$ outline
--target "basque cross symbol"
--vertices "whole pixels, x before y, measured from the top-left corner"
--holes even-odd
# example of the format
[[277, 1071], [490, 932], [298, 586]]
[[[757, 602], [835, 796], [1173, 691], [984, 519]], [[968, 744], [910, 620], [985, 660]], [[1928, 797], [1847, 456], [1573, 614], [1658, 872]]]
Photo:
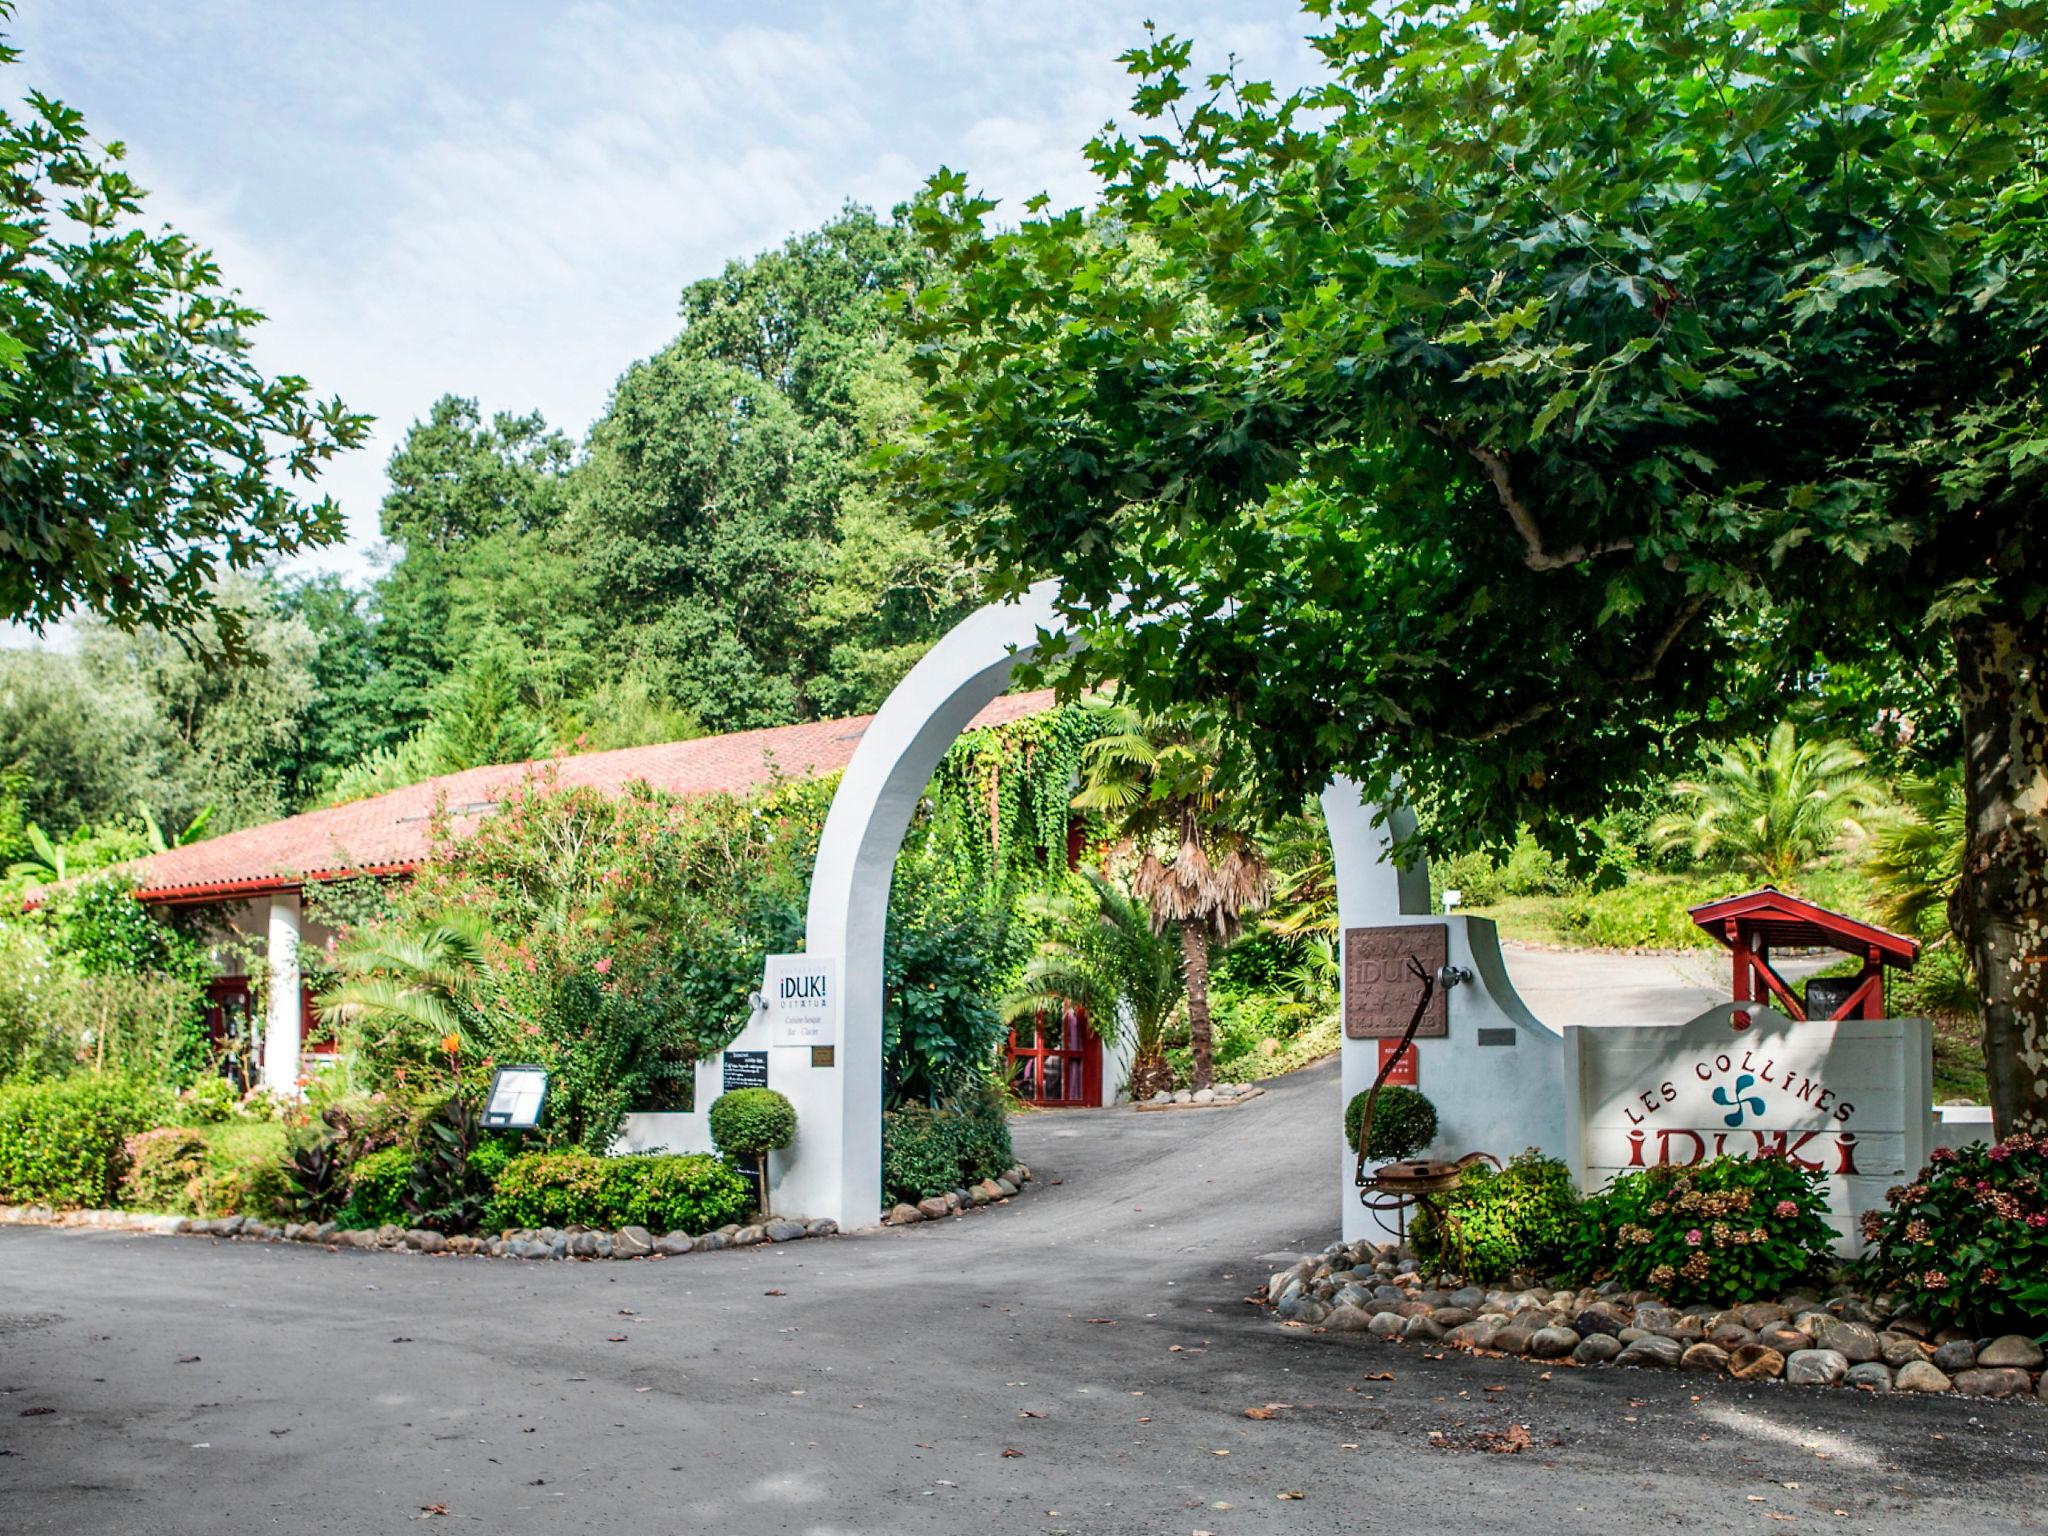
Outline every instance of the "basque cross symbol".
[[1732, 1128], [1741, 1126], [1746, 1111], [1761, 1115], [1765, 1113], [1767, 1106], [1764, 1098], [1744, 1092], [1755, 1084], [1754, 1076], [1744, 1072], [1737, 1077], [1734, 1097], [1730, 1097], [1726, 1086], [1716, 1087], [1712, 1095], [1714, 1102], [1733, 1111], [1724, 1117], [1724, 1123]]

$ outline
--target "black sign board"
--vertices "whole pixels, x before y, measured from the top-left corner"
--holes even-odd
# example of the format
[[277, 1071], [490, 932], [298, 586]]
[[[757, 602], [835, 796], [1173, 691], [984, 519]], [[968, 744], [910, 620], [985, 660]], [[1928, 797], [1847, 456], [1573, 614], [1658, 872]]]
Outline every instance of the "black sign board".
[[723, 1091], [768, 1086], [768, 1051], [728, 1051], [723, 1054]]

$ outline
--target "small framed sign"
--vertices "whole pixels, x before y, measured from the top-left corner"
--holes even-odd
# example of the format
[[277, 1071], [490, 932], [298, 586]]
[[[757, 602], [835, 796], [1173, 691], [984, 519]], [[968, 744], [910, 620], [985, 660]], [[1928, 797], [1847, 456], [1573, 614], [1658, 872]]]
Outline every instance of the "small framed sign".
[[1418, 1086], [1418, 1053], [1412, 1041], [1404, 1047], [1399, 1040], [1382, 1038], [1377, 1041], [1380, 1068], [1387, 1069], [1389, 1061], [1393, 1062], [1391, 1069], [1387, 1070], [1382, 1082], [1389, 1085]]
[[484, 1127], [492, 1129], [530, 1130], [537, 1126], [547, 1094], [549, 1075], [545, 1068], [528, 1065], [513, 1065], [497, 1067], [483, 1117]]
[[769, 1081], [769, 1056], [766, 1050], [753, 1051], [725, 1051], [722, 1057], [722, 1091], [750, 1088], [766, 1088]]
[[769, 1045], [778, 1047], [836, 1046], [840, 1013], [840, 962], [838, 958], [796, 954], [767, 956], [762, 994], [766, 1007]]

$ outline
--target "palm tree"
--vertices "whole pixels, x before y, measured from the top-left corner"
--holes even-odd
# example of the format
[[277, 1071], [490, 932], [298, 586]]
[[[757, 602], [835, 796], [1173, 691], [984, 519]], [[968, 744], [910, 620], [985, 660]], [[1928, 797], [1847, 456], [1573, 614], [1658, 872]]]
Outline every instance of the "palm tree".
[[423, 928], [378, 927], [361, 930], [341, 942], [334, 955], [337, 980], [314, 1000], [322, 1017], [347, 1031], [355, 1046], [376, 1062], [424, 1066], [464, 1041], [464, 1025], [460, 1001], [481, 972], [483, 958], [482, 927], [466, 914], [449, 912]]
[[1659, 848], [1685, 848], [1697, 860], [1722, 860], [1772, 883], [1789, 883], [1798, 872], [1833, 851], [1844, 833], [1861, 833], [1860, 815], [1884, 803], [1883, 787], [1864, 771], [1864, 755], [1843, 739], [1800, 742], [1790, 721], [1779, 724], [1766, 739], [1745, 738], [1724, 749], [1699, 778], [1673, 784], [1672, 793], [1680, 808], [1658, 819], [1651, 832]]
[[1208, 990], [1210, 944], [1230, 942], [1239, 935], [1244, 915], [1265, 906], [1271, 877], [1260, 848], [1231, 821], [1216, 782], [1213, 750], [1194, 734], [1146, 717], [1112, 698], [1096, 694], [1083, 707], [1100, 712], [1102, 731], [1083, 748], [1083, 786], [1072, 804], [1109, 815], [1138, 859], [1132, 888], [1146, 903], [1156, 932], [1173, 925], [1179, 931], [1193, 1061], [1192, 1086], [1209, 1087], [1212, 1075], [1212, 1024]]
[[1950, 767], [1927, 776], [1909, 776], [1899, 785], [1905, 812], [1877, 830], [1865, 868], [1877, 887], [1880, 916], [1891, 926], [1916, 935], [1946, 934], [1949, 903], [1961, 881], [1967, 837], [1967, 806], [1960, 769]]
[[1083, 1008], [1098, 1036], [1129, 1029], [1132, 1042], [1131, 1097], [1138, 1101], [1171, 1084], [1171, 1069], [1164, 1056], [1166, 1034], [1185, 994], [1178, 943], [1158, 931], [1142, 898], [1092, 872], [1084, 872], [1088, 894], [1063, 889], [1032, 899], [1051, 932], [1028, 962], [1015, 990], [999, 1004], [1005, 1021], [1011, 1024], [1061, 1012], [1069, 1004]]

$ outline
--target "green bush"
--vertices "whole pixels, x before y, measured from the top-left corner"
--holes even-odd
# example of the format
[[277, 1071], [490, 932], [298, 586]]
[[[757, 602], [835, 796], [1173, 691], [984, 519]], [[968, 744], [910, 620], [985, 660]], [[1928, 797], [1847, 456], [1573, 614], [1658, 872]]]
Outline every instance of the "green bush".
[[196, 1202], [197, 1214], [208, 1217], [240, 1215], [267, 1220], [288, 1220], [297, 1213], [292, 1190], [280, 1160], [272, 1158], [215, 1162], [199, 1182]]
[[368, 1154], [356, 1160], [347, 1172], [347, 1199], [335, 1217], [338, 1225], [349, 1228], [373, 1228], [388, 1224], [406, 1226], [412, 1225], [405, 1201], [412, 1188], [415, 1156], [411, 1146], [391, 1146]]
[[181, 1123], [188, 1126], [219, 1124], [234, 1118], [240, 1106], [240, 1096], [232, 1083], [224, 1077], [210, 1074], [199, 1078], [179, 1094], [177, 1112]]
[[998, 1175], [1016, 1162], [1007, 1121], [992, 1095], [981, 1095], [955, 1106], [940, 1108], [910, 1106], [883, 1115], [883, 1184], [885, 1201], [910, 1202], [962, 1188]]
[[[1367, 1155], [1370, 1161], [1388, 1161], [1410, 1157], [1429, 1145], [1437, 1134], [1438, 1116], [1434, 1104], [1418, 1090], [1400, 1085], [1383, 1085], [1375, 1104], [1372, 1143]], [[1355, 1154], [1357, 1150], [1368, 1091], [1356, 1094], [1347, 1106], [1345, 1117], [1346, 1139]]]
[[610, 1229], [633, 1223], [653, 1230], [702, 1232], [742, 1219], [752, 1206], [752, 1187], [740, 1173], [714, 1157], [645, 1155], [609, 1158], [584, 1152], [542, 1152], [512, 1156], [500, 1171], [489, 1210], [489, 1224], [499, 1229], [581, 1226]]
[[1483, 1163], [1469, 1168], [1443, 1202], [1443, 1221], [1419, 1220], [1413, 1234], [1418, 1253], [1475, 1281], [1489, 1281], [1517, 1272], [1544, 1273], [1556, 1267], [1577, 1227], [1579, 1200], [1566, 1164], [1529, 1149], [1498, 1172]]
[[1933, 1323], [1960, 1326], [1980, 1335], [2012, 1330], [2036, 1336], [2048, 1328], [2048, 1137], [2021, 1132], [1998, 1143], [1937, 1150], [1914, 1184], [1889, 1190], [1888, 1209], [1864, 1214], [1865, 1274]]
[[42, 1203], [59, 1207], [108, 1207], [114, 1200], [124, 1168], [125, 1139], [160, 1123], [169, 1107], [169, 1094], [153, 1084], [98, 1074], [85, 1074], [68, 1079], [0, 1088], [0, 1203]]
[[712, 1101], [708, 1114], [709, 1130], [715, 1145], [728, 1156], [750, 1156], [787, 1147], [796, 1137], [797, 1115], [788, 1098], [773, 1089], [758, 1087], [726, 1091]]
[[208, 1148], [205, 1139], [188, 1127], [165, 1126], [128, 1136], [123, 1146], [124, 1168], [118, 1196], [123, 1207], [145, 1211], [190, 1214], [196, 1209], [199, 1183], [206, 1171]]
[[1624, 1174], [1584, 1204], [1567, 1260], [1573, 1276], [1590, 1281], [1611, 1277], [1628, 1288], [1648, 1288], [1679, 1304], [1731, 1305], [1777, 1297], [1795, 1283], [1823, 1274], [1831, 1264], [1835, 1232], [1826, 1219], [1827, 1198], [1819, 1175], [1778, 1156], [1727, 1156], [1688, 1168], [1660, 1167]]

